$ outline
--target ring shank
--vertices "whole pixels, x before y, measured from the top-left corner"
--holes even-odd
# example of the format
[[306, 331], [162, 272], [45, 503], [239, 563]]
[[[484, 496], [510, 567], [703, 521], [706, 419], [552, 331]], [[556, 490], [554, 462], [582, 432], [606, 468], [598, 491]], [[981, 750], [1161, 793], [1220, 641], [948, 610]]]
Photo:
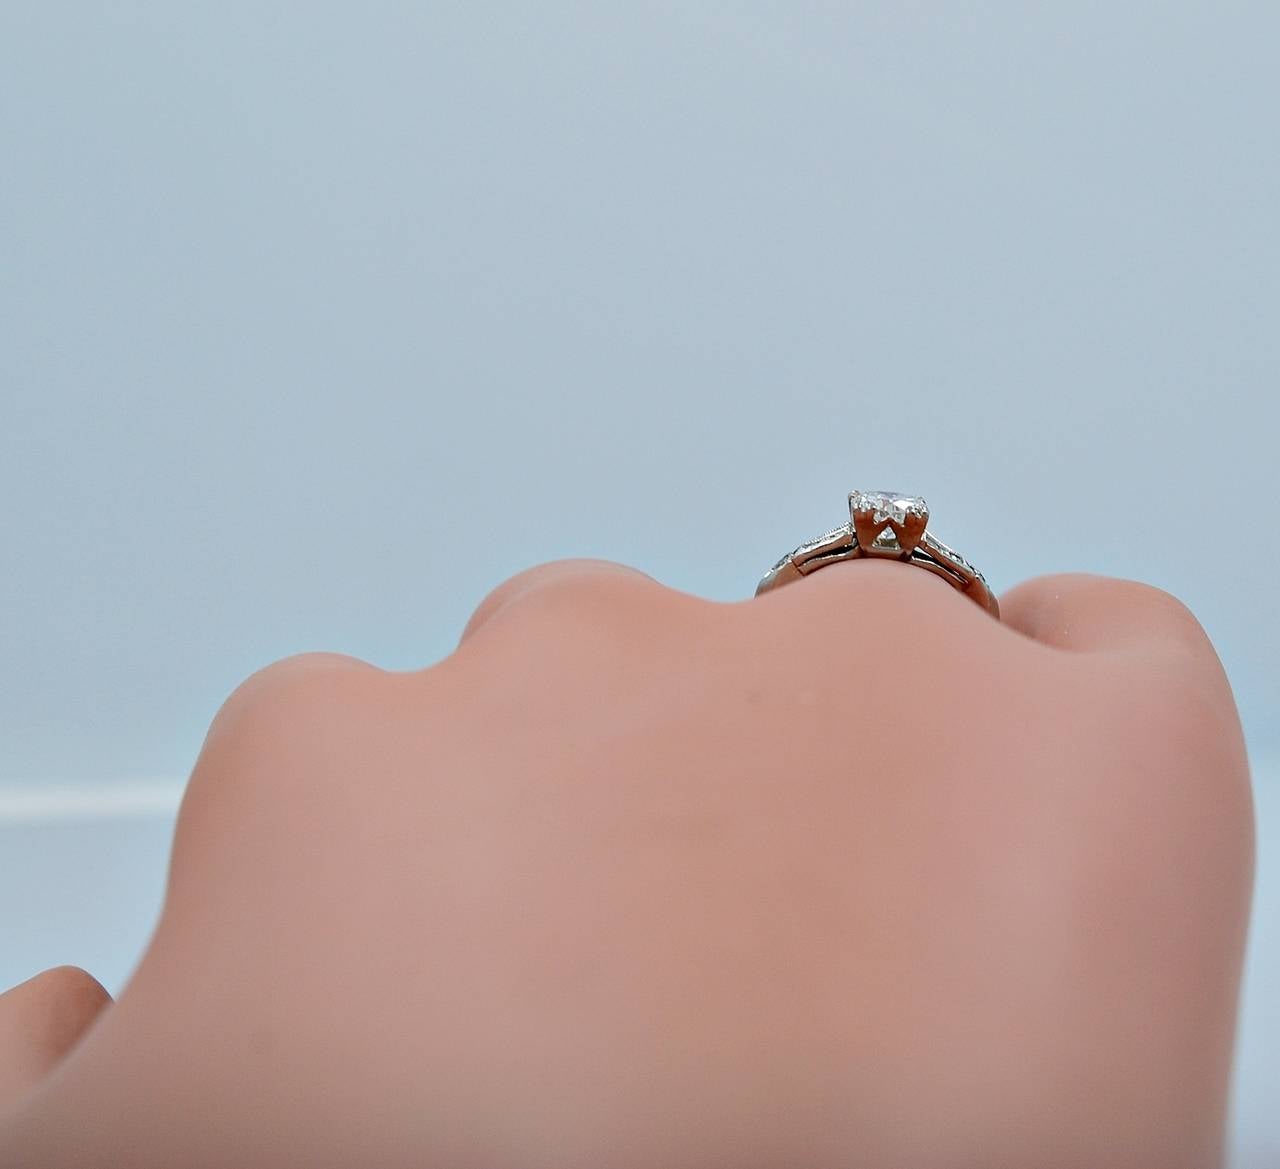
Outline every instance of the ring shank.
[[[883, 557], [869, 556], [859, 544], [849, 524], [801, 545], [774, 564], [759, 582], [755, 595], [792, 583], [827, 565], [841, 561]], [[998, 601], [982, 574], [957, 553], [927, 532], [924, 540], [901, 562], [913, 564], [940, 577], [999, 620]]]

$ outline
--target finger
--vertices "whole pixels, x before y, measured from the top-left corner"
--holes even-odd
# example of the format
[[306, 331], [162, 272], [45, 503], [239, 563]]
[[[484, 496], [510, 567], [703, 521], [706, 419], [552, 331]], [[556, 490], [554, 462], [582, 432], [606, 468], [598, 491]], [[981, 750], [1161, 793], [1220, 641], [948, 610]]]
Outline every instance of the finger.
[[1000, 598], [1001, 621], [1007, 626], [1045, 645], [1066, 650], [1099, 653], [1150, 653], [1172, 648], [1180, 652], [1215, 655], [1204, 629], [1184, 603], [1162, 589], [1141, 582], [1086, 573], [1067, 573], [1039, 576], [1013, 587]]
[[216, 711], [207, 732], [202, 754], [247, 714], [276, 704], [291, 694], [313, 693], [318, 689], [330, 690], [327, 682], [362, 674], [374, 677], [386, 677], [388, 672], [366, 660], [344, 653], [321, 651], [303, 651], [274, 661], [260, 668], [239, 683]]
[[100, 1012], [113, 1001], [109, 993], [87, 972], [75, 966], [60, 966], [42, 972], [0, 995], [0, 1111], [51, 1071], [80, 1039]]
[[469, 619], [459, 640], [459, 647], [467, 641], [499, 612], [517, 598], [536, 588], [571, 579], [598, 576], [628, 577], [658, 584], [652, 577], [638, 569], [608, 560], [592, 558], [566, 558], [545, 563], [523, 570], [499, 584], [486, 595]]

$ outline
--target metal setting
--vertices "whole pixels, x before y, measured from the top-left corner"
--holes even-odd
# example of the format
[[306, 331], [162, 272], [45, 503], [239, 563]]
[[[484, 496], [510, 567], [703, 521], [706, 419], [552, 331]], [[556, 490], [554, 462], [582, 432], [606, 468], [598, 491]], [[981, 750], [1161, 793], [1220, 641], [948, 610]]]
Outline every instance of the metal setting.
[[775, 563], [758, 583], [756, 595], [799, 579], [827, 565], [841, 561], [871, 557], [897, 559], [938, 575], [998, 619], [998, 601], [980, 571], [927, 530], [930, 514], [925, 500], [897, 492], [849, 492], [849, 522], [797, 547]]

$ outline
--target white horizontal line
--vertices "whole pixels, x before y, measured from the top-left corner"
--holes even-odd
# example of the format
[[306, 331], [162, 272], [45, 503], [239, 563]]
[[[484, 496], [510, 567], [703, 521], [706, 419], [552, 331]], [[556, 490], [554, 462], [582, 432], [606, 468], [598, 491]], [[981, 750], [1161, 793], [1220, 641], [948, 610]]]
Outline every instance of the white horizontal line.
[[186, 783], [168, 781], [164, 782], [134, 782], [118, 784], [70, 786], [47, 785], [19, 787], [0, 786], [0, 824], [25, 824], [86, 818], [168, 815], [176, 814]]

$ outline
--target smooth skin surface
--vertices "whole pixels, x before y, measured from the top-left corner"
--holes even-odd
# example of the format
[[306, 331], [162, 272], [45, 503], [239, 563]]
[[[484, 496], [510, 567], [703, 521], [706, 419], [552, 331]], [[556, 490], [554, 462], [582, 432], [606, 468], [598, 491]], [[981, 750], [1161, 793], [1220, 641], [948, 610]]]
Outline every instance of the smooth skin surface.
[[1003, 595], [1001, 623], [927, 573], [894, 562], [839, 563], [765, 596], [723, 604], [676, 591], [631, 568], [600, 561], [558, 561], [518, 574], [484, 599], [453, 654], [421, 671], [389, 672], [343, 655], [300, 654], [255, 673], [228, 698], [211, 725], [180, 808], [162, 917], [134, 975], [114, 1004], [84, 971], [59, 967], [0, 996], [0, 1164], [4, 1169], [471, 1166], [500, 1169], [775, 1169], [779, 1167], [1205, 1169], [1219, 1164], [1253, 867], [1253, 823], [1246, 753], [1230, 688], [1204, 630], [1176, 599], [1144, 584], [1079, 574], [1038, 577]]

